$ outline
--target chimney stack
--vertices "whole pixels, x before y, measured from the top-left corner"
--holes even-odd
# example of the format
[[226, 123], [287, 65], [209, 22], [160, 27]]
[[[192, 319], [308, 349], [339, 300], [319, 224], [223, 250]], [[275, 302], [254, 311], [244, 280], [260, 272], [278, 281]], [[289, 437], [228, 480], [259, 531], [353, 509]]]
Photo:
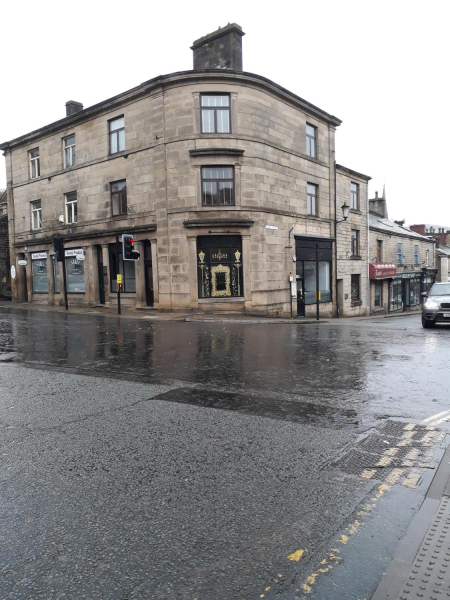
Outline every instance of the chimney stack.
[[66, 105], [66, 116], [70, 116], [74, 114], [83, 110], [83, 104], [75, 101], [67, 101], [65, 107]]
[[242, 36], [245, 35], [240, 26], [235, 23], [232, 23], [216, 31], [196, 40], [191, 48], [193, 51], [193, 70], [220, 69], [224, 69], [238, 71], [243, 71], [242, 52]]

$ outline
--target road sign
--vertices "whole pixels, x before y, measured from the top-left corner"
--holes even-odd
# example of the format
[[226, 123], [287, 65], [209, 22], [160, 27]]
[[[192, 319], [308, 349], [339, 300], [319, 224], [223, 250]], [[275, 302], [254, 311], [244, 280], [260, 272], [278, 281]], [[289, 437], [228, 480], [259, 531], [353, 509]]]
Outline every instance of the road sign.
[[122, 276], [123, 275], [119, 274], [117, 276], [117, 284], [122, 284]]

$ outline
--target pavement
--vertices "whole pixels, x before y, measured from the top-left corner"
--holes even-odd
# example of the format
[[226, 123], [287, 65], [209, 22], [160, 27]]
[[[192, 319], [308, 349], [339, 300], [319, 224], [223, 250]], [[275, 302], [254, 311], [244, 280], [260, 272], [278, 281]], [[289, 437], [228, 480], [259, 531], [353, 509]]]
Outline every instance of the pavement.
[[447, 480], [440, 470], [450, 435], [448, 364], [450, 339], [446, 326], [424, 331], [418, 317], [330, 320], [300, 328], [285, 324], [190, 322], [109, 316], [1, 306], [0, 311], [0, 565], [0, 598], [7, 600], [145, 600], [150, 599], [245, 600], [360, 600], [369, 598], [389, 568], [399, 544], [426, 503], [431, 482]]

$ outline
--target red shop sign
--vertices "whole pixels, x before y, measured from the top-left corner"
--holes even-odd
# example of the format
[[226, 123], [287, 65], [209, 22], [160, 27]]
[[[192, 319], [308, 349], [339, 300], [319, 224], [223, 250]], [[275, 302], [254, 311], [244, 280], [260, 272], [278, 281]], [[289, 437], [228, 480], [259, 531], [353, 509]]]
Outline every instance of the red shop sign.
[[385, 264], [369, 263], [369, 275], [370, 279], [382, 279], [394, 277], [396, 276], [396, 264]]

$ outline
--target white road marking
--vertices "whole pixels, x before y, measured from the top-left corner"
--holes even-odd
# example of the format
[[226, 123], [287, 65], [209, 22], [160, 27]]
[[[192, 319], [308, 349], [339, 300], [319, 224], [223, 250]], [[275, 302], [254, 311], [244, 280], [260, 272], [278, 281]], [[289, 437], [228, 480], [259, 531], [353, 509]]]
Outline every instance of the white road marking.
[[428, 418], [423, 420], [422, 423], [426, 423], [443, 416], [449, 414], [450, 412], [449, 410], [447, 410], [432, 416]]

